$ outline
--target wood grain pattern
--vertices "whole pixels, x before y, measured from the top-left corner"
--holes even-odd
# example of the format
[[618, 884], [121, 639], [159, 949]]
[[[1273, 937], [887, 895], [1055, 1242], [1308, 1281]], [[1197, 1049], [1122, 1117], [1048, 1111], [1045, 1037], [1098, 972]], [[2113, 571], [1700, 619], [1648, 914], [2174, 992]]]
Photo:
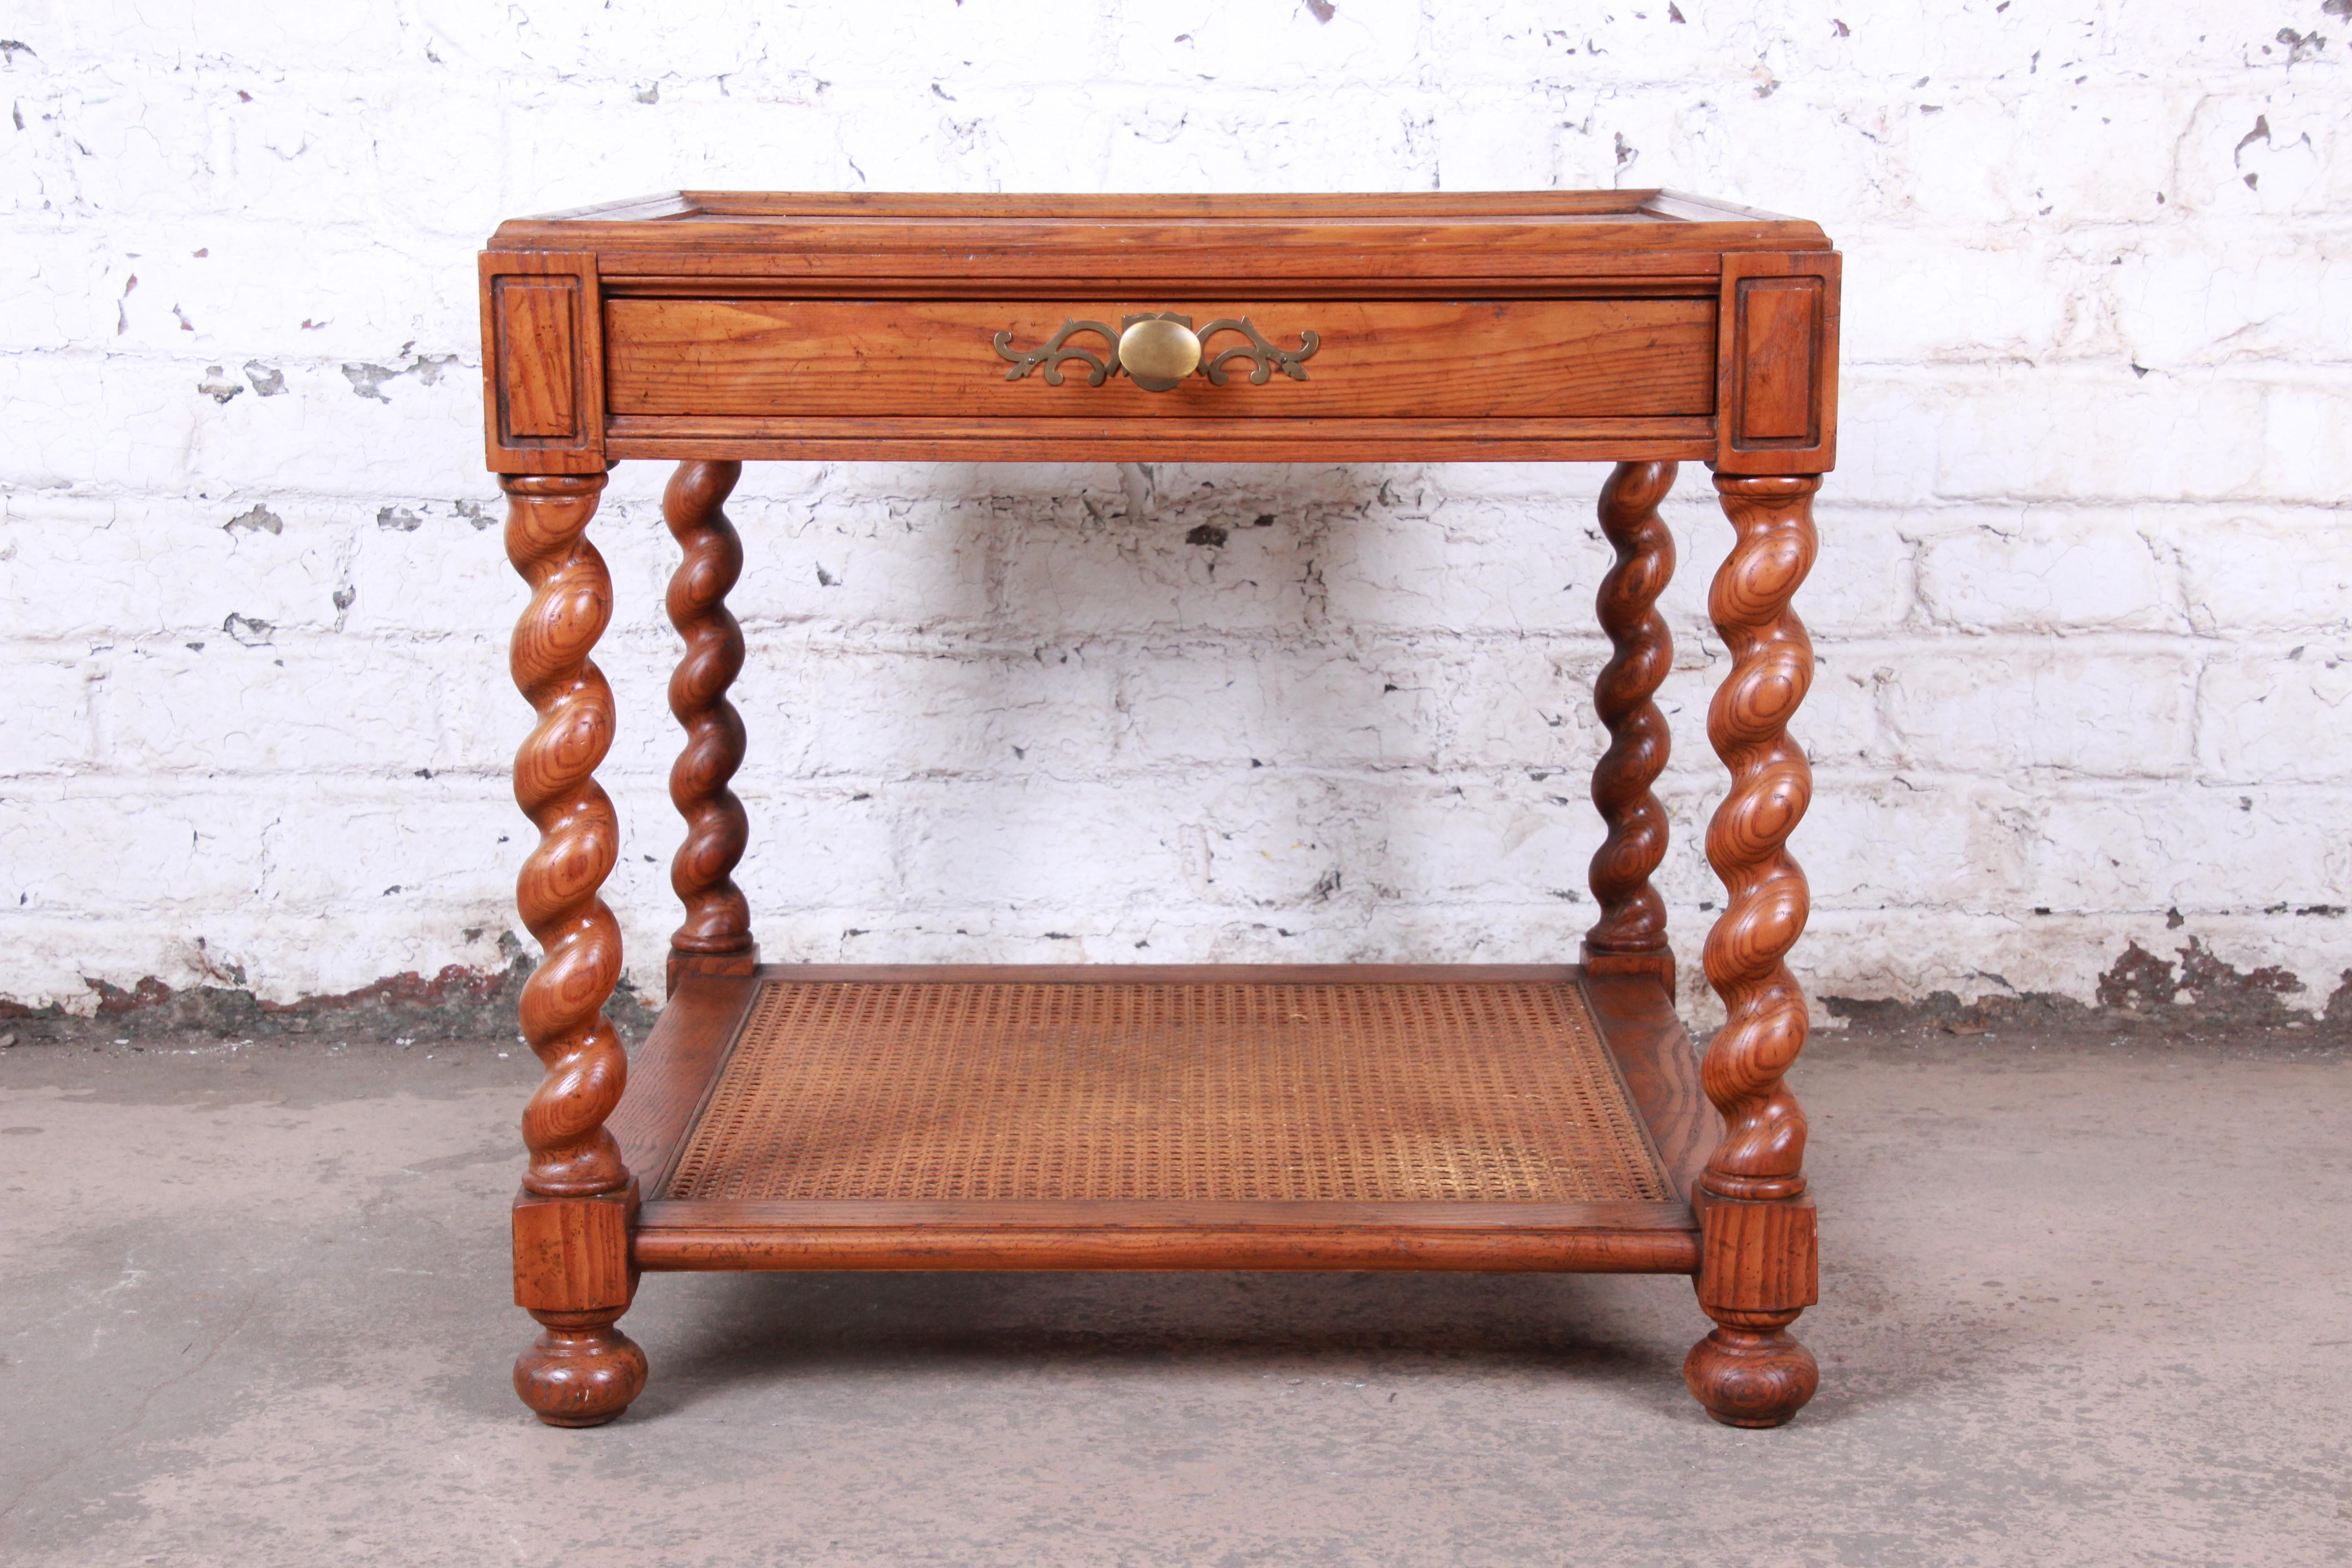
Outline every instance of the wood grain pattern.
[[531, 1315], [541, 1325], [541, 1332], [516, 1361], [512, 1381], [519, 1395], [543, 1424], [560, 1427], [584, 1427], [604, 1425], [619, 1415], [643, 1389], [649, 1371], [644, 1351], [614, 1326], [622, 1309], [567, 1311], [532, 1308]]
[[[1436, 301], [1254, 300], [1197, 296], [1142, 300], [805, 300], [614, 299], [607, 307], [608, 400], [615, 416], [1022, 417], [1096, 419], [1378, 417], [1409, 407], [1418, 418], [1706, 416], [1716, 401], [1714, 299]], [[1147, 310], [1177, 310], [1200, 324], [1247, 316], [1277, 346], [1297, 347], [1306, 328], [1321, 339], [1302, 383], [1280, 377], [1262, 387], [1235, 375], [1221, 387], [1196, 374], [1167, 393], [1150, 393], [1120, 374], [1096, 387], [1074, 374], [1055, 387], [1040, 373], [1013, 381], [992, 340], [1007, 331], [1016, 350], [1045, 344], [1068, 319], [1110, 322]]]
[[1817, 1219], [1811, 1197], [1769, 1202], [1745, 1202], [1703, 1195], [1696, 1210], [1703, 1234], [1701, 1267], [1696, 1287], [1704, 1308], [1728, 1314], [1794, 1312], [1818, 1300]]
[[1811, 1197], [1747, 1203], [1700, 1193], [1697, 1209], [1702, 1226], [1701, 1260], [1695, 1284], [1700, 1305], [1717, 1326], [1687, 1354], [1685, 1384], [1715, 1420], [1738, 1427], [1769, 1427], [1786, 1423], [1808, 1402], [1819, 1387], [1819, 1367], [1811, 1352], [1787, 1331], [1805, 1308], [1818, 1300], [1817, 1226]]
[[1618, 464], [1601, 493], [1599, 521], [1617, 556], [1597, 592], [1597, 616], [1614, 649], [1596, 681], [1594, 701], [1612, 741], [1591, 776], [1591, 796], [1608, 828], [1607, 837], [1591, 860], [1589, 880], [1601, 915], [1583, 938], [1587, 967], [1600, 973], [1645, 970], [1657, 974], [1671, 995], [1675, 977], [1664, 900], [1649, 882], [1667, 848], [1668, 826], [1664, 809], [1651, 789], [1669, 760], [1670, 727], [1653, 699], [1673, 664], [1672, 636], [1654, 605], [1672, 577], [1675, 560], [1672, 536], [1656, 511], [1677, 474], [1675, 463]]
[[667, 277], [858, 279], [970, 295], [975, 281], [1115, 279], [1120, 286], [1190, 283], [1181, 292], [1232, 291], [1233, 283], [1345, 279], [1409, 287], [1420, 280], [1491, 280], [1519, 284], [1706, 271], [1725, 253], [1829, 248], [1817, 225], [1654, 191], [1353, 196], [848, 197], [828, 195], [699, 192], [501, 225], [492, 249], [594, 249], [613, 279]]
[[626, 1310], [636, 1280], [628, 1262], [628, 1237], [637, 1194], [634, 1188], [590, 1198], [542, 1198], [525, 1193], [511, 1207], [514, 1259], [514, 1300], [522, 1308], [564, 1312]]
[[608, 1124], [627, 1164], [656, 1192], [664, 1190], [682, 1139], [708, 1093], [758, 991], [748, 976], [685, 972], [631, 1066], [628, 1089]]
[[1811, 1398], [1819, 1387], [1819, 1367], [1811, 1352], [1785, 1331], [1798, 1313], [1737, 1313], [1711, 1311], [1718, 1325], [1688, 1353], [1685, 1365], [1685, 1385], [1715, 1421], [1738, 1428], [1768, 1428], [1786, 1424]]
[[1769, 441], [1818, 443], [1814, 428], [1813, 362], [1822, 300], [1819, 278], [1744, 279], [1739, 292], [1742, 334], [1740, 414], [1737, 438], [1744, 447]]
[[1715, 420], [1706, 416], [1453, 420], [1395, 417], [1332, 419], [1160, 417], [1146, 420], [1010, 416], [994, 418], [667, 416], [615, 416], [608, 423], [605, 449], [612, 458], [927, 461], [1502, 461], [1706, 458], [1716, 448]]
[[539, 715], [514, 762], [515, 795], [541, 835], [518, 879], [517, 907], [544, 955], [523, 988], [519, 1009], [522, 1034], [547, 1070], [522, 1119], [530, 1163], [514, 1214], [516, 1296], [542, 1327], [514, 1364], [515, 1389], [543, 1423], [569, 1426], [598, 1425], [617, 1415], [642, 1388], [647, 1373], [644, 1352], [615, 1327], [635, 1280], [625, 1255], [633, 1181], [605, 1123], [625, 1090], [625, 1057], [603, 1008], [621, 973], [619, 927], [597, 893], [617, 859], [618, 822], [593, 774], [611, 745], [614, 717], [611, 690], [589, 656], [611, 616], [611, 579], [585, 533], [606, 480], [598, 475], [508, 476], [507, 553], [532, 590], [511, 642], [512, 676]]
[[1823, 472], [1834, 465], [1841, 259], [1834, 251], [1723, 257], [1717, 353], [1719, 445], [1714, 466], [1718, 473], [1792, 475]]
[[1810, 1198], [1753, 1203], [1703, 1196], [1698, 1208], [1703, 1228], [1701, 1266], [1695, 1284], [1701, 1305], [1717, 1325], [1685, 1358], [1685, 1384], [1716, 1421], [1738, 1427], [1769, 1427], [1788, 1422], [1818, 1390], [1819, 1368], [1811, 1352], [1786, 1331], [1818, 1296], [1815, 1213]]
[[[1457, 300], [1468, 292], [1482, 300], [1716, 299], [1721, 290], [1717, 259], [1672, 252], [1646, 258], [1620, 259], [1567, 275], [1480, 277], [1466, 286], [1461, 276], [1409, 275], [1349, 279], [1314, 276], [1249, 278], [1247, 289], [1254, 299], [1280, 303], [1343, 298], [1358, 300]], [[1109, 280], [1098, 276], [1035, 274], [946, 281], [934, 277], [830, 273], [781, 275], [707, 270], [676, 275], [634, 272], [604, 281], [607, 300], [849, 300], [972, 299], [1058, 302], [1102, 296]], [[1121, 298], [1177, 299], [1234, 293], [1235, 279], [1229, 276], [1151, 276], [1137, 273], [1117, 279]]]
[[1702, 1182], [1709, 1193], [1738, 1199], [1790, 1198], [1803, 1193], [1804, 1118], [1783, 1079], [1807, 1038], [1806, 1001], [1783, 960], [1804, 926], [1809, 906], [1806, 880], [1784, 843], [1809, 805], [1812, 779], [1806, 757], [1786, 731], [1812, 679], [1811, 646], [1790, 603], [1817, 552], [1810, 502], [1821, 485], [1818, 477], [1718, 477], [1715, 482], [1737, 537], [1709, 594], [1710, 615], [1733, 662], [1709, 709], [1709, 739], [1732, 774], [1731, 787], [1710, 822], [1706, 852], [1728, 897], [1705, 944], [1705, 970], [1727, 1015], [1706, 1051], [1703, 1081], [1728, 1126]]
[[[1562, 1205], [1567, 1208], [1655, 1208], [1659, 1223], [1622, 1224], [1623, 1215], [1559, 1214], [1556, 1224], [1513, 1225], [1499, 1219], [1428, 1223], [1381, 1213], [1310, 1215], [1240, 1223], [1163, 1214], [1106, 1222], [1064, 1213], [1027, 1223], [1000, 1215], [945, 1218], [884, 1212], [861, 1224], [862, 1204], [772, 1205], [783, 1209], [837, 1211], [806, 1217], [757, 1212], [772, 1205], [699, 1204], [652, 1205], [635, 1238], [635, 1262], [646, 1269], [1076, 1269], [1453, 1270], [1688, 1273], [1697, 1266], [1698, 1242], [1681, 1205]], [[1311, 1210], [1327, 1205], [1267, 1205]]]
[[604, 427], [602, 318], [596, 258], [592, 252], [484, 252], [479, 258], [487, 456], [489, 468], [501, 473], [602, 473]]
[[1695, 1195], [1706, 1161], [1721, 1137], [1722, 1121], [1705, 1093], [1701, 1081], [1699, 1054], [1675, 1012], [1671, 991], [1658, 984], [1654, 976], [1637, 972], [1613, 974], [1587, 968], [1582, 982], [1588, 1005], [1677, 1194], [1687, 1200]]
[[672, 862], [672, 886], [686, 909], [686, 919], [672, 937], [668, 989], [675, 992], [680, 969], [716, 959], [734, 960], [726, 968], [742, 971], [757, 962], [748, 901], [731, 878], [748, 843], [749, 826], [744, 806], [728, 785], [745, 756], [746, 738], [741, 718], [726, 694], [744, 664], [744, 637], [724, 598], [740, 578], [743, 558], [740, 542], [721, 507], [741, 474], [738, 461], [688, 461], [680, 465], [665, 490], [664, 515], [684, 554], [668, 587], [666, 609], [687, 646], [669, 683], [669, 707], [686, 733], [685, 744], [670, 773], [670, 798], [687, 825], [685, 837]]
[[1734, 661], [1709, 710], [1709, 739], [1733, 775], [1730, 789], [1709, 826], [1707, 857], [1727, 888], [1727, 902], [1706, 942], [1705, 968], [1727, 1013], [1706, 1056], [1702, 1079], [1727, 1128], [1702, 1177], [1701, 1219], [1709, 1230], [1696, 1286], [1701, 1306], [1717, 1325], [1687, 1356], [1686, 1385], [1717, 1421], [1742, 1427], [1775, 1426], [1791, 1418], [1817, 1390], [1820, 1371], [1811, 1352], [1786, 1331], [1814, 1295], [1814, 1229], [1802, 1167], [1806, 1121], [1784, 1079], [1807, 1037], [1807, 1005], [1784, 960], [1805, 924], [1809, 900], [1803, 875], [1784, 847], [1811, 799], [1811, 767], [1786, 731], [1812, 679], [1812, 651], [1790, 600], [1811, 568], [1817, 547], [1811, 510], [1818, 476], [1717, 476], [1715, 483], [1737, 538], [1710, 591], [1710, 615]]
[[523, 1134], [531, 1157], [524, 1189], [541, 1196], [588, 1196], [624, 1189], [629, 1174], [604, 1125], [624, 1091], [626, 1062], [617, 1036], [601, 1011], [620, 975], [622, 952], [618, 924], [598, 893], [616, 862], [619, 833], [612, 804], [593, 776], [611, 744], [615, 717], [610, 688], [589, 655], [611, 618], [612, 586], [604, 561], [584, 535], [606, 481], [599, 476], [510, 476], [500, 481], [510, 500], [505, 540], [509, 559], [531, 587], [531, 597], [515, 628], [510, 660], [515, 682], [538, 712], [538, 721], [515, 755], [514, 785], [518, 801], [541, 835], [518, 878], [517, 909], [545, 955], [523, 988], [519, 1009], [522, 1034], [548, 1071], [524, 1115]]
[[1822, 1371], [1787, 1328], [1813, 1299], [1813, 1206], [1804, 1194], [1804, 1115], [1784, 1079], [1805, 1044], [1804, 995], [1784, 960], [1804, 927], [1807, 886], [1787, 847], [1813, 792], [1813, 773], [1787, 730], [1813, 678], [1813, 649], [1789, 603], [1813, 565], [1813, 492], [1822, 488], [1819, 475], [1717, 475], [1714, 481], [1737, 536], [1706, 602], [1732, 663], [1707, 711], [1707, 735], [1731, 773], [1731, 789], [1707, 828], [1707, 858], [1729, 896], [1707, 939], [1707, 982], [1724, 1000], [1724, 1026], [1708, 1046], [1702, 1082], [1724, 1118], [1724, 1136], [1700, 1178], [1698, 1210], [1705, 1232], [1697, 1300], [1716, 1326], [1684, 1362], [1684, 1379], [1709, 1415], [1732, 1427], [1779, 1427], [1813, 1396]]
[[[582, 291], [578, 279], [500, 277], [491, 281], [499, 359], [521, 372], [527, 367], [571, 367], [583, 314]], [[572, 374], [517, 374], [506, 380], [501, 429], [509, 442], [519, 437], [576, 439], [582, 430], [579, 377]]]

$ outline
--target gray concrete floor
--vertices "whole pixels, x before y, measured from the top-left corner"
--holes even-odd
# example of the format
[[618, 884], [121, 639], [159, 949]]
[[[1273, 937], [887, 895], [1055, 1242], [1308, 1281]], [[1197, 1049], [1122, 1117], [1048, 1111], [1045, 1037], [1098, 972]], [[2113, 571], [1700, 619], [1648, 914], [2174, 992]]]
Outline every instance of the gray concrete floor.
[[506, 1385], [527, 1321], [506, 1302], [503, 1211], [519, 1170], [512, 1122], [535, 1064], [495, 1046], [23, 1047], [0, 1057], [0, 1559], [13, 1564], [636, 1564], [2334, 1563], [2352, 1562], [2351, 1062], [2325, 1052], [2058, 1037], [1821, 1038], [1801, 1069], [1823, 1225], [1824, 1301], [1800, 1326], [1824, 1365], [1822, 1394], [1792, 1427], [1745, 1434], [1710, 1425], [1680, 1388], [1679, 1360], [1703, 1325], [1685, 1281], [1663, 1279], [1354, 1276], [649, 1277], [626, 1325], [652, 1356], [651, 1388], [615, 1426], [560, 1433], [528, 1420]]

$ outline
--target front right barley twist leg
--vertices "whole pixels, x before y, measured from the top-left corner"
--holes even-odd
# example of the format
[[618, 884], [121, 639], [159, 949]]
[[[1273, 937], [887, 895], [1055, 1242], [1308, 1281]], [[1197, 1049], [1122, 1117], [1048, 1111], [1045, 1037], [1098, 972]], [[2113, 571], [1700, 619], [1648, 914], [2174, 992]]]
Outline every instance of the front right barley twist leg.
[[1733, 662], [1709, 709], [1709, 739], [1732, 775], [1730, 789], [1710, 823], [1706, 851], [1728, 896], [1705, 945], [1704, 969], [1727, 1016], [1706, 1051], [1702, 1083], [1727, 1126], [1696, 1193], [1703, 1233], [1697, 1298], [1717, 1326], [1685, 1359], [1686, 1384], [1716, 1420], [1738, 1426], [1773, 1426], [1788, 1421], [1814, 1394], [1820, 1374], [1812, 1355], [1787, 1330], [1816, 1296], [1815, 1218], [1802, 1170], [1806, 1121], [1784, 1079], [1807, 1038], [1806, 1000], [1784, 961], [1808, 918], [1808, 886], [1784, 844], [1810, 803], [1811, 767], [1785, 730], [1811, 684], [1813, 659], [1805, 630], [1789, 605], [1816, 555], [1811, 504], [1820, 477], [1716, 476], [1715, 483], [1737, 538], [1710, 590], [1710, 614]]

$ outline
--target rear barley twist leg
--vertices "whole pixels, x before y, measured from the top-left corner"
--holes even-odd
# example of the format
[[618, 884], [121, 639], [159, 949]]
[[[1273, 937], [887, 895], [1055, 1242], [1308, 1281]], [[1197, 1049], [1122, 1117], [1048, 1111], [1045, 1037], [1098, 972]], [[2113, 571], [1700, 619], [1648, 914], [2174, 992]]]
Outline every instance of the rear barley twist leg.
[[1597, 591], [1597, 616], [1614, 650], [1595, 682], [1594, 702], [1612, 741], [1591, 776], [1591, 796], [1609, 830], [1591, 862], [1589, 880], [1601, 914], [1584, 938], [1585, 966], [1592, 973], [1653, 973], [1674, 992], [1674, 962], [1667, 944], [1664, 904], [1649, 880], [1664, 859], [1669, 836], [1665, 813], [1651, 789], [1669, 759], [1670, 728], [1653, 699], [1673, 664], [1672, 635], [1654, 606], [1674, 574], [1674, 540], [1655, 510], [1675, 481], [1677, 465], [1672, 462], [1618, 463], [1601, 492], [1598, 518], [1618, 557]]
[[611, 579], [585, 533], [605, 481], [599, 476], [502, 476], [510, 504], [505, 539], [509, 558], [533, 591], [510, 645], [513, 678], [539, 717], [514, 760], [515, 795], [541, 835], [518, 878], [518, 910], [545, 952], [520, 995], [520, 1030], [547, 1071], [524, 1114], [521, 1131], [531, 1159], [514, 1211], [517, 1300], [542, 1324], [543, 1333], [516, 1362], [515, 1384], [523, 1400], [549, 1425], [593, 1426], [613, 1418], [641, 1391], [646, 1373], [644, 1353], [615, 1327], [635, 1285], [627, 1265], [627, 1225], [635, 1188], [605, 1122], [620, 1100], [626, 1071], [621, 1042], [602, 1011], [622, 972], [619, 926], [598, 895], [618, 858], [618, 826], [611, 803], [593, 777], [614, 738], [612, 691], [589, 656], [611, 617]]
[[671, 797], [688, 829], [672, 865], [672, 885], [686, 910], [686, 920], [671, 939], [669, 989], [687, 969], [747, 973], [758, 961], [747, 900], [731, 878], [749, 841], [746, 811], [728, 785], [746, 755], [745, 726], [726, 693], [741, 670], [745, 655], [743, 634], [724, 603], [742, 567], [741, 542], [721, 507], [741, 474], [739, 461], [681, 462], [665, 491], [664, 514], [684, 553], [667, 591], [667, 611], [687, 646], [668, 687], [671, 710], [687, 734], [670, 778]]
[[1690, 1353], [1685, 1373], [1694, 1394], [1717, 1420], [1739, 1426], [1775, 1426], [1789, 1419], [1814, 1393], [1819, 1374], [1811, 1355], [1785, 1331], [1814, 1297], [1814, 1218], [1802, 1170], [1806, 1121], [1783, 1079], [1807, 1038], [1806, 1001], [1784, 961], [1807, 920], [1808, 888], [1785, 843], [1810, 803], [1811, 767], [1785, 729], [1809, 688], [1813, 668], [1810, 641], [1789, 605], [1814, 561], [1816, 541], [1811, 508], [1820, 478], [1718, 476], [1715, 482], [1738, 538], [1712, 587], [1709, 611], [1734, 662], [1709, 710], [1709, 739], [1732, 774], [1731, 788], [1709, 825], [1706, 856], [1727, 889], [1727, 903], [1705, 944], [1705, 970], [1727, 1015], [1706, 1053], [1701, 1081], [1727, 1125], [1699, 1184], [1704, 1256], [1697, 1287], [1702, 1305], [1719, 1326]]

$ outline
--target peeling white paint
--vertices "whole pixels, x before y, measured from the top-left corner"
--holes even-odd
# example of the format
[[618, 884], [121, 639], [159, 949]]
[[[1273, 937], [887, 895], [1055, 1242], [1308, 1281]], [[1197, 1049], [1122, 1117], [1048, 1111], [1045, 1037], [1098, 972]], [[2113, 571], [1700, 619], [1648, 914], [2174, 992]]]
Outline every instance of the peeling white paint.
[[[236, 970], [273, 1000], [496, 957], [526, 828], [502, 777], [528, 714], [504, 677], [505, 632], [520, 603], [479, 460], [472, 252], [499, 218], [678, 184], [819, 189], [1364, 190], [1667, 184], [1821, 219], [1848, 253], [1843, 468], [1824, 492], [1822, 562], [1804, 597], [1823, 664], [1801, 730], [1822, 770], [1816, 811], [1796, 844], [1819, 895], [1801, 963], [1817, 988], [1858, 996], [2053, 989], [2084, 998], [2128, 939], [2164, 953], [2195, 935], [2236, 965], [2286, 964], [2322, 999], [2352, 960], [2352, 165], [2343, 143], [2352, 28], [2323, 7], [1962, 4], [1905, 18], [1773, 5], [1299, 5], [932, 4], [748, 10], [716, 0], [228, 6], [19, 0], [0, 54], [0, 994], [87, 1006], [87, 978], [190, 984]], [[1590, 521], [1595, 468], [805, 466], [755, 469], [740, 489], [754, 847], [743, 871], [771, 955], [884, 960], [1531, 959], [1567, 954], [1589, 918], [1591, 593], [1608, 557]], [[609, 780], [631, 837], [612, 892], [649, 989], [670, 921], [660, 474], [621, 470], [600, 535], [621, 595], [606, 662], [625, 705]], [[1694, 468], [1669, 510], [1681, 543], [1670, 892], [1690, 974], [1717, 888], [1696, 847], [1717, 784], [1702, 725], [1718, 661], [1703, 595], [1726, 533]]]

